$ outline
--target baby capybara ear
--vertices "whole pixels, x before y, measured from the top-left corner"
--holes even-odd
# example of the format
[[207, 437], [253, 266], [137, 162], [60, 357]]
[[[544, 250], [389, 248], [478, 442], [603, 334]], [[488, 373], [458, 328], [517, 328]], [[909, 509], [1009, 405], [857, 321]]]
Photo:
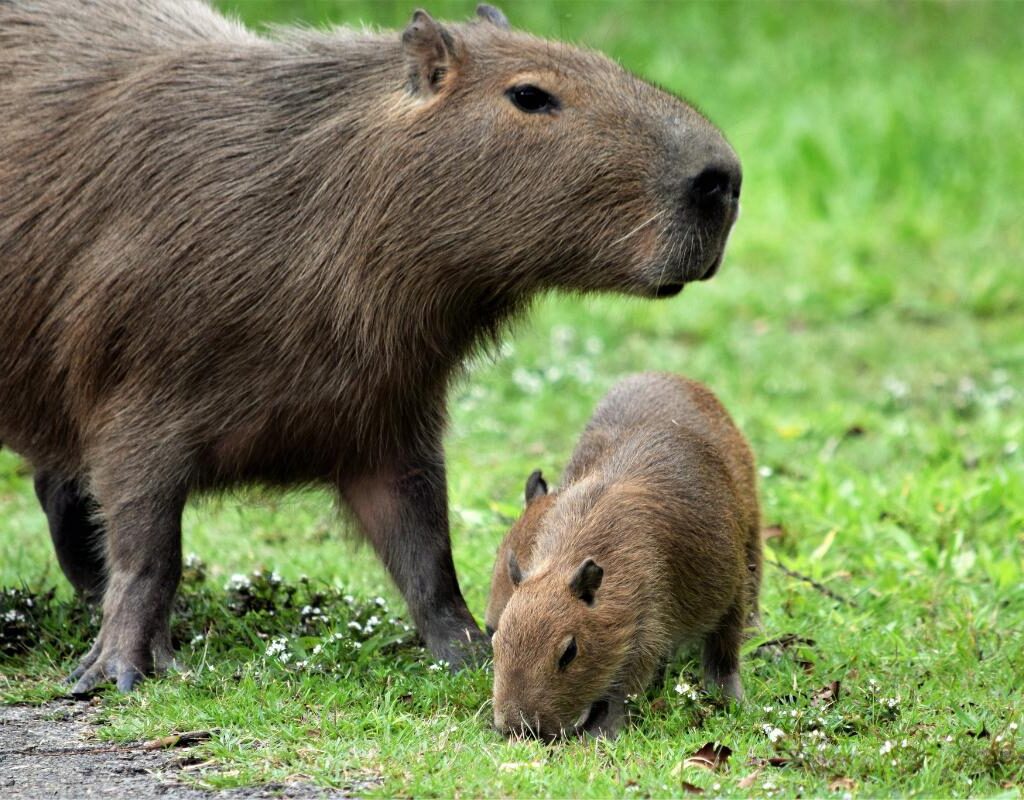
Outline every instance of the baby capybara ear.
[[501, 10], [489, 4], [479, 4], [476, 8], [476, 15], [482, 19], [502, 29], [508, 30], [510, 26], [507, 18]]
[[574, 595], [589, 605], [593, 604], [595, 594], [601, 584], [603, 577], [603, 568], [597, 564], [592, 558], [587, 558], [576, 570], [570, 581], [570, 589]]
[[455, 45], [451, 34], [425, 11], [417, 10], [402, 35], [402, 43], [408, 72], [410, 88], [414, 94], [432, 95], [439, 90], [455, 58]]
[[508, 571], [510, 580], [513, 586], [516, 587], [520, 584], [523, 578], [522, 572], [514, 553], [510, 552], [508, 559]]
[[525, 498], [527, 505], [533, 500], [548, 493], [548, 486], [546, 482], [543, 478], [541, 470], [536, 470], [529, 475], [525, 485]]

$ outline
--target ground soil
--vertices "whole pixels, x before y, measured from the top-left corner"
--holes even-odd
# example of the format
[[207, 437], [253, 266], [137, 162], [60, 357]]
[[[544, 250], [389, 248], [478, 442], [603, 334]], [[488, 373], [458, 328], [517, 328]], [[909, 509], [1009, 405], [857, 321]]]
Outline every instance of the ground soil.
[[359, 793], [359, 787], [353, 787], [352, 793], [323, 789], [307, 784], [277, 784], [225, 791], [209, 791], [187, 785], [187, 774], [198, 760], [190, 756], [187, 748], [146, 749], [144, 741], [128, 745], [113, 745], [96, 738], [98, 708], [85, 701], [56, 700], [41, 706], [0, 706], [0, 796], [6, 800], [25, 800], [37, 798], [115, 798], [119, 800], [147, 800], [151, 798], [193, 800], [253, 800], [260, 798], [290, 798], [304, 800], [350, 797]]

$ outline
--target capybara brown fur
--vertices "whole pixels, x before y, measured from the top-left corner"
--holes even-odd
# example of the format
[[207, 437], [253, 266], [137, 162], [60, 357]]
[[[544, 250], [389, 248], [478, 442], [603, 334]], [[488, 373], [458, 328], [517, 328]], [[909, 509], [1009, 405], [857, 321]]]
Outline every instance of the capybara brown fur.
[[735, 699], [742, 697], [738, 652], [746, 625], [756, 624], [762, 561], [756, 479], [750, 447], [719, 401], [704, 385], [675, 375], [645, 372], [620, 381], [598, 406], [571, 458], [559, 490], [549, 494], [528, 484], [526, 512], [500, 550], [486, 619], [494, 629], [494, 722], [501, 731], [514, 735], [531, 734], [550, 739], [584, 733], [614, 735], [623, 721], [625, 695], [644, 691], [681, 644], [700, 643], [706, 684]]
[[181, 570], [180, 517], [188, 497], [244, 483], [329, 485], [350, 509], [394, 579], [430, 652], [456, 665], [483, 638], [461, 596], [451, 556], [442, 440], [448, 386], [470, 353], [489, 342], [538, 293], [557, 289], [668, 296], [717, 269], [738, 205], [740, 170], [735, 154], [713, 126], [684, 102], [640, 80], [597, 53], [511, 31], [500, 11], [482, 6], [473, 22], [444, 25], [417, 10], [404, 32], [283, 30], [258, 36], [197, 0], [1, 0], [0, 28], [0, 439], [31, 462], [62, 566], [78, 589], [104, 597], [99, 638], [74, 673], [78, 693], [112, 678], [122, 690], [172, 660], [169, 613]]

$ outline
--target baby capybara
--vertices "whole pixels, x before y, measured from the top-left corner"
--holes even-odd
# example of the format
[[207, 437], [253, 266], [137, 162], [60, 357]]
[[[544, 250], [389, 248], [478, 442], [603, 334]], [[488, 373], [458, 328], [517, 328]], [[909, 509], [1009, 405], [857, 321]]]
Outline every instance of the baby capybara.
[[706, 684], [740, 699], [739, 649], [745, 625], [756, 620], [761, 571], [761, 544], [754, 464], [749, 446], [717, 398], [702, 384], [669, 374], [645, 373], [621, 380], [599, 404], [567, 467], [561, 488], [550, 494], [538, 472], [527, 481], [527, 510], [500, 547], [486, 616], [494, 648], [494, 722], [501, 731], [517, 735], [529, 733], [548, 739], [584, 733], [615, 734], [622, 723], [625, 695], [643, 691], [679, 645], [692, 641], [701, 643]]
[[296, 29], [256, 35], [197, 0], [3, 0], [0, 4], [0, 439], [31, 461], [61, 565], [81, 593], [103, 596], [103, 628], [75, 673], [77, 693], [113, 678], [122, 690], [171, 660], [169, 613], [181, 570], [180, 514], [189, 496], [249, 482], [328, 485], [349, 506], [407, 600], [412, 617], [432, 654], [458, 665], [466, 643], [483, 639], [461, 596], [450, 552], [443, 439], [447, 388], [461, 365], [538, 293], [556, 289], [669, 296], [716, 271], [737, 209], [740, 175], [737, 158], [714, 127], [684, 102], [638, 79], [602, 55], [514, 32], [498, 10], [483, 5], [472, 23], [442, 24], [418, 10], [404, 32]]

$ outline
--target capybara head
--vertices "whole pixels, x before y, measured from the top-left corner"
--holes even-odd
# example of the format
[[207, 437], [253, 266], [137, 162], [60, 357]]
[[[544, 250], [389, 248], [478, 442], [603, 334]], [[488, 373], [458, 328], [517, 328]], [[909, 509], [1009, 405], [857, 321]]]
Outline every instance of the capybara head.
[[639, 79], [599, 53], [513, 31], [498, 10], [482, 5], [473, 24], [442, 24], [418, 10], [403, 35], [403, 50], [408, 80], [406, 90], [380, 111], [398, 124], [387, 129], [399, 139], [394, 167], [416, 187], [416, 197], [399, 200], [393, 211], [412, 215], [412, 223], [423, 227], [423, 258], [443, 254], [445, 262], [464, 262], [493, 292], [559, 288], [587, 291], [615, 290], [651, 297], [674, 296], [686, 282], [710, 277], [717, 269], [737, 211], [741, 177], [738, 159], [716, 128], [687, 103]]
[[592, 557], [575, 564], [551, 563], [539, 565], [525, 576], [512, 555], [506, 565], [514, 588], [492, 639], [495, 660], [494, 701], [494, 724], [502, 732], [513, 735], [529, 734], [546, 739], [600, 732], [609, 712], [610, 695], [629, 649], [634, 632], [631, 620], [601, 602], [601, 586], [605, 571]]

